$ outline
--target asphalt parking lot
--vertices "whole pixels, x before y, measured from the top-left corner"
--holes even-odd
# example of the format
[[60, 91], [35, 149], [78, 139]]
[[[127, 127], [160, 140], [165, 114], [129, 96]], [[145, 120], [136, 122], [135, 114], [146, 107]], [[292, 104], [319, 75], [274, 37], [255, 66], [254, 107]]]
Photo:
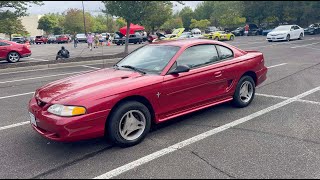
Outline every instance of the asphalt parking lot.
[[[18, 63], [32, 62], [47, 61], [55, 60], [57, 52], [61, 49], [62, 45], [63, 46], [70, 52], [70, 58], [85, 57], [101, 56], [106, 55], [111, 55], [121, 53], [124, 51], [124, 45], [116, 46], [118, 45], [112, 44], [109, 46], [103, 45], [105, 46], [99, 46], [98, 48], [94, 48], [91, 52], [86, 43], [78, 43], [78, 47], [74, 49], [74, 44], [72, 43], [68, 43], [66, 44], [32, 44], [30, 47], [32, 54], [30, 57], [23, 58], [22, 57]], [[131, 51], [144, 44], [130, 44], [129, 47], [129, 51]], [[0, 65], [8, 63], [6, 60], [0, 60]]]
[[[102, 138], [72, 143], [61, 143], [48, 140], [40, 136], [31, 128], [27, 107], [28, 102], [36, 88], [58, 79], [79, 73], [103, 68], [103, 65], [78, 65], [73, 67], [57, 68], [42, 70], [0, 73], [0, 156], [0, 178], [320, 178], [319, 166], [320, 162], [320, 54], [320, 35], [315, 36], [305, 36], [303, 40], [296, 40], [288, 42], [267, 42], [264, 36], [237, 37], [234, 41], [228, 43], [245, 50], [257, 50], [264, 53], [265, 64], [268, 68], [267, 80], [257, 88], [255, 98], [250, 106], [239, 109], [233, 107], [228, 103], [209, 108], [177, 118], [157, 126], [141, 144], [128, 148], [122, 148], [111, 145]], [[37, 58], [46, 60], [50, 56], [44, 50], [51, 44], [39, 47]], [[122, 51], [124, 47], [111, 46], [106, 48], [114, 48], [111, 53], [118, 51]], [[130, 45], [131, 51], [140, 45]]]

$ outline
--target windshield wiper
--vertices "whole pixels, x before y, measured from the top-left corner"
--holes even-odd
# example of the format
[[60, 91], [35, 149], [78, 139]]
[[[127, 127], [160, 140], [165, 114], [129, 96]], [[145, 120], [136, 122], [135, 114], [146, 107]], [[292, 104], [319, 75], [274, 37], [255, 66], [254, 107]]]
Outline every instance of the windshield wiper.
[[119, 69], [119, 67], [116, 63], [113, 67], [117, 69]]
[[120, 67], [128, 68], [141, 73], [144, 74], [145, 74], [147, 73], [143, 71], [132, 66], [128, 65], [124, 65]]

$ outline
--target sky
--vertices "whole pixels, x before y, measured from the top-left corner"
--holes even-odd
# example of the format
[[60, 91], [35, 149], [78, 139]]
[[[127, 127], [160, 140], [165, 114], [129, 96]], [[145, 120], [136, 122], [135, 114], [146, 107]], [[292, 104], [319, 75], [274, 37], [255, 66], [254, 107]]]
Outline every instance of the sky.
[[[33, 14], [38, 14], [57, 13], [57, 12], [61, 13], [68, 9], [69, 8], [73, 8], [82, 9], [82, 2], [80, 1], [44, 1], [43, 0], [44, 4], [43, 6], [31, 5], [33, 6], [28, 8], [28, 13]], [[100, 1], [83, 1], [84, 3], [85, 11], [91, 12], [94, 15], [98, 13], [103, 9], [104, 9], [104, 4]], [[186, 4], [184, 5], [179, 4], [177, 3], [173, 3], [176, 4], [173, 9], [175, 11], [181, 10], [184, 6], [189, 6], [193, 9], [195, 9], [196, 5], [200, 3], [202, 1], [182, 1]]]

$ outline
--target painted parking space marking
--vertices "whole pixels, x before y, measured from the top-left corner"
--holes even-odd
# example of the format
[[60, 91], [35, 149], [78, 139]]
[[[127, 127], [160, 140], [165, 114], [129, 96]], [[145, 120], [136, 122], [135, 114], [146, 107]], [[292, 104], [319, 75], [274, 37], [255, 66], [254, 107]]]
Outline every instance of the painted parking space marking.
[[93, 69], [98, 69], [96, 70], [101, 69], [101, 68], [94, 67], [86, 65], [82, 65], [82, 67], [92, 68]]
[[36, 58], [38, 59], [35, 58], [31, 58], [28, 57], [24, 59], [30, 59], [34, 61], [48, 61], [50, 60], [40, 59]]
[[218, 133], [248, 121], [272, 111], [278, 109], [291, 103], [297, 101], [295, 100], [300, 99], [311, 94], [320, 90], [320, 86], [305, 92], [298, 95], [276, 104], [244, 117], [227, 124], [221, 126], [205, 132], [193, 137], [158, 151], [143, 157], [139, 159], [134, 161], [112, 170], [107, 172], [106, 173], [96, 177], [93, 179], [108, 179], [113, 178], [123, 173], [133, 169], [149, 162], [170, 153], [180, 149], [184, 147], [197, 142]]
[[288, 63], [282, 63], [280, 64], [279, 64], [267, 67], [269, 69], [274, 67], [283, 66], [281, 65], [286, 65]]
[[1, 130], [10, 129], [11, 128], [20, 126], [25, 125], [31, 123], [28, 121], [23, 122], [14, 124], [1, 127], [0, 128], [0, 132]]
[[29, 93], [25, 93], [13, 95], [0, 97], [0, 101], [1, 99], [5, 99], [9, 98], [22, 96], [32, 94], [35, 92], [27, 92]]
[[[273, 98], [284, 99], [290, 99], [290, 97], [286, 97], [280, 96], [270, 95], [257, 93], [254, 95], [260, 96]], [[300, 99], [295, 100], [298, 102], [308, 103], [311, 104], [320, 105], [320, 102], [313, 101]]]
[[13, 82], [18, 82], [31, 80], [44, 78], [53, 77], [67, 75], [82, 73], [89, 72], [92, 70], [88, 71], [84, 71], [74, 72], [68, 73], [58, 74], [46, 76], [34, 77], [33, 78], [19, 79], [15, 80], [7, 81], [0, 82], [0, 84], [12, 83]]
[[309, 46], [317, 44], [319, 44], [320, 42], [316, 42], [316, 43], [307, 44], [298, 46], [290, 47], [292, 48], [296, 48]]

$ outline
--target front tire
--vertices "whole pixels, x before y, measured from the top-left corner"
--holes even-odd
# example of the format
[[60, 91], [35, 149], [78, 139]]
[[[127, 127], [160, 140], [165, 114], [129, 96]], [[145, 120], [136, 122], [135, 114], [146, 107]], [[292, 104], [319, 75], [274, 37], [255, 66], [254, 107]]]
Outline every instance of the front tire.
[[290, 34], [288, 34], [286, 38], [286, 41], [290, 41]]
[[230, 39], [228, 40], [233, 41], [234, 40], [234, 36], [230, 36]]
[[243, 76], [239, 81], [237, 85], [236, 90], [233, 97], [233, 102], [232, 102], [234, 106], [242, 108], [247, 106], [251, 103], [254, 98], [255, 92], [255, 83], [251, 76]]
[[214, 39], [214, 40], [219, 41], [219, 37], [216, 36]]
[[303, 34], [301, 33], [298, 39], [298, 40], [302, 40], [303, 38]]
[[121, 147], [126, 147], [133, 146], [141, 142], [146, 136], [150, 129], [151, 125], [151, 115], [148, 108], [143, 104], [139, 102], [133, 101], [129, 101], [120, 104], [111, 115], [106, 124], [106, 134], [110, 139], [113, 142]]

